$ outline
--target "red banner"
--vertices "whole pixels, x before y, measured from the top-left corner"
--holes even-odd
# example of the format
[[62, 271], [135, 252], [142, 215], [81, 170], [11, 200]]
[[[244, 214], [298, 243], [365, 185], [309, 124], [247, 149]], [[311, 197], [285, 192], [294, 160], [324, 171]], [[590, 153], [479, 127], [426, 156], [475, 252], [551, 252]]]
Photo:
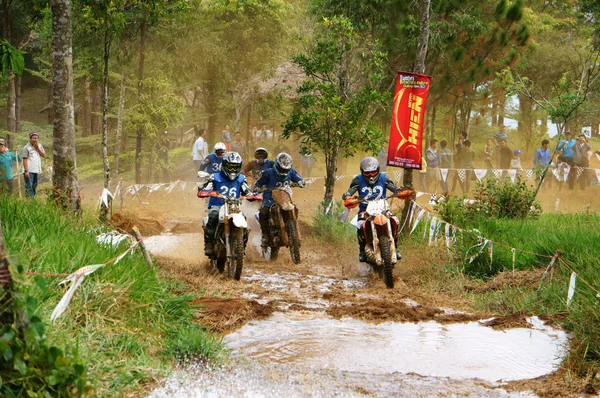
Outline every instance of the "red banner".
[[387, 165], [420, 170], [422, 161], [422, 141], [425, 110], [432, 76], [403, 72], [399, 72], [396, 81], [396, 87], [393, 106], [392, 120], [389, 140]]

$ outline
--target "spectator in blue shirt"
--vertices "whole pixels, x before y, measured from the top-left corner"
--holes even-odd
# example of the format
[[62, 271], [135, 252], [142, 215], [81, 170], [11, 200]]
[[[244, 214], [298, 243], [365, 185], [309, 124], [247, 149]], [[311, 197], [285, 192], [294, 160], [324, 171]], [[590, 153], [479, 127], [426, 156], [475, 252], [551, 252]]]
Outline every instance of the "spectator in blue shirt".
[[[0, 193], [7, 189], [9, 194], [13, 192], [13, 167], [17, 161], [17, 155], [8, 151], [4, 138], [0, 138]], [[20, 154], [18, 158], [21, 159]]]
[[573, 162], [574, 152], [573, 148], [577, 142], [572, 138], [572, 133], [568, 130], [565, 134], [566, 138], [559, 143], [557, 149], [562, 151], [562, 156], [565, 162], [572, 168], [574, 164]]
[[551, 154], [549, 148], [549, 140], [545, 139], [541, 142], [541, 147], [536, 151], [533, 163], [535, 167], [541, 168], [545, 168], [550, 162], [551, 158]]

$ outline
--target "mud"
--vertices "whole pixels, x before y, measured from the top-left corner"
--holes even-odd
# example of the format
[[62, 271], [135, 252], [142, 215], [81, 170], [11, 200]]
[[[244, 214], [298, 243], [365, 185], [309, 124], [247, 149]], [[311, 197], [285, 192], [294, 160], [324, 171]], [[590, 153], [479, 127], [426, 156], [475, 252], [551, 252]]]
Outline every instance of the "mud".
[[490, 291], [496, 291], [503, 290], [506, 288], [530, 288], [539, 285], [542, 276], [544, 272], [543, 268], [536, 270], [526, 270], [511, 272], [509, 271], [500, 273], [488, 281], [480, 285], [469, 285], [465, 286], [465, 289], [474, 293], [484, 293]]
[[136, 215], [127, 213], [114, 213], [110, 219], [109, 222], [115, 229], [126, 232], [133, 235], [133, 227], [137, 226], [143, 236], [159, 235], [165, 229], [161, 223], [154, 219], [140, 217]]
[[275, 310], [275, 307], [269, 304], [262, 305], [254, 300], [236, 298], [232, 299], [212, 298], [201, 298], [193, 301], [193, 304], [200, 306], [196, 318], [204, 325], [208, 325], [214, 332], [223, 332], [233, 330], [241, 326], [251, 320], [259, 320], [268, 318]]

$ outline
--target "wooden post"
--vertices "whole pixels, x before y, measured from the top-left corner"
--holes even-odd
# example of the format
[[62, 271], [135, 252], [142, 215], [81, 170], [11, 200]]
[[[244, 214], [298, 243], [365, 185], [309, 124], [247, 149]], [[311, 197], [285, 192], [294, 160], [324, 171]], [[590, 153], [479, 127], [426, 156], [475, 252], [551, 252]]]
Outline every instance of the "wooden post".
[[555, 254], [551, 260], [540, 281], [540, 284], [538, 288], [538, 293], [541, 289], [544, 281], [547, 277], [551, 271], [559, 256], [561, 252], [560, 250], [557, 250]]
[[139, 243], [139, 246], [141, 250], [146, 262], [149, 266], [153, 266], [153, 263], [149, 253], [147, 250], [141, 234], [137, 226], [133, 226], [132, 230], [136, 239]]

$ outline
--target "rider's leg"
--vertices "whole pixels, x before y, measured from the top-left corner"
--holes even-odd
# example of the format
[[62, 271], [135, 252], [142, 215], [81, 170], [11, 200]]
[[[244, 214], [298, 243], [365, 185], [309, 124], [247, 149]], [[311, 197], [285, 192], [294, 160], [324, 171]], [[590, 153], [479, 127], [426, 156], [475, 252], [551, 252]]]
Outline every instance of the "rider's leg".
[[366, 262], [367, 260], [366, 254], [365, 251], [366, 240], [364, 234], [364, 232], [362, 228], [358, 229], [357, 230], [357, 239], [359, 247], [359, 261], [362, 262]]
[[269, 226], [270, 208], [266, 206], [260, 208], [259, 215], [259, 222], [261, 229], [262, 237], [261, 241], [263, 246], [268, 246], [270, 241], [269, 236]]
[[218, 224], [219, 210], [219, 206], [214, 206], [209, 209], [208, 217], [208, 221], [204, 233], [204, 246], [205, 255], [209, 257], [213, 256], [214, 250], [214, 237], [216, 229]]
[[[401, 235], [398, 230], [399, 229], [396, 229], [395, 234], [395, 236], [393, 236], [396, 249], [396, 256], [398, 261], [402, 259], [402, 256], [399, 249], [399, 245], [400, 235]], [[395, 222], [396, 220], [396, 225], [399, 225], [399, 221], [397, 217], [394, 216]]]

